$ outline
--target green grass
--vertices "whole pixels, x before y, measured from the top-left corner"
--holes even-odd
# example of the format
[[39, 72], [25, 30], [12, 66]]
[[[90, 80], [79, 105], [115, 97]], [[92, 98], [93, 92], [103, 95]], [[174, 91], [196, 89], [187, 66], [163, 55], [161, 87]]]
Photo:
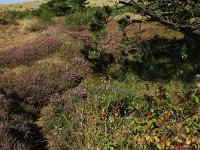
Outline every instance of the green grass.
[[[59, 150], [63, 147], [71, 149], [76, 149], [81, 147], [83, 149], [112, 149], [110, 148], [118, 149], [118, 147], [132, 149], [156, 149], [161, 146], [162, 147], [169, 148], [176, 147], [181, 140], [181, 145], [193, 139], [192, 148], [198, 148], [198, 133], [192, 135], [185, 131], [185, 128], [189, 128], [190, 131], [194, 133], [199, 127], [195, 120], [191, 119], [197, 117], [196, 111], [199, 107], [194, 105], [199, 101], [197, 93], [193, 93], [192, 100], [185, 96], [186, 89], [190, 88], [178, 81], [172, 81], [171, 83], [157, 82], [153, 83], [141, 81], [138, 77], [132, 74], [127, 74], [126, 79], [122, 82], [115, 80], [109, 80], [94, 78], [84, 82], [78, 89], [67, 92], [60, 97], [54, 98], [47, 110], [44, 114], [46, 131], [52, 136], [57, 147]], [[88, 99], [84, 100], [78, 95], [83, 88], [86, 91]], [[160, 94], [163, 89], [165, 97]], [[60, 100], [64, 105], [60, 107]], [[186, 126], [190, 122], [192, 126]], [[184, 102], [180, 101], [183, 96]], [[187, 113], [192, 115], [193, 117], [187, 115]], [[186, 137], [181, 137], [183, 133]], [[184, 110], [185, 114], [180, 113]], [[184, 106], [186, 105], [190, 106], [187, 108]], [[169, 142], [172, 137], [173, 141]], [[179, 129], [181, 125], [183, 129]], [[164, 140], [163, 143], [159, 141]], [[50, 116], [45, 114], [51, 114]], [[177, 116], [178, 113], [181, 116]], [[57, 137], [60, 140], [56, 140]]]

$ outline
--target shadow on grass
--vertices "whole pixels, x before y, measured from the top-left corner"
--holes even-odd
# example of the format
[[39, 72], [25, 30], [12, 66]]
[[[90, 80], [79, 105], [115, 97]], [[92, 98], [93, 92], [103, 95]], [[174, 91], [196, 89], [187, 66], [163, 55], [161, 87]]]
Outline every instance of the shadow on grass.
[[[200, 44], [196, 41], [189, 39], [184, 38], [182, 39], [169, 39], [156, 36], [150, 40], [146, 41], [139, 42], [136, 47], [132, 46], [132, 49], [127, 52], [122, 52], [120, 58], [122, 59], [118, 61], [121, 67], [117, 72], [121, 71], [124, 76], [127, 72], [132, 72], [138, 75], [141, 79], [153, 81], [154, 80], [169, 80], [175, 77], [183, 80], [188, 82], [192, 80], [195, 75], [200, 73], [200, 49], [199, 51]], [[94, 57], [92, 60], [89, 56], [91, 51], [96, 51], [90, 47], [86, 46], [82, 51], [82, 53], [93, 65], [93, 69], [94, 73], [106, 74], [106, 71], [109, 65], [114, 65], [116, 61], [113, 54], [109, 53], [100, 53], [99, 57]]]
[[98, 52], [100, 51], [94, 48], [90, 45], [85, 45], [83, 49], [81, 49], [81, 52], [88, 61], [93, 64], [92, 69], [94, 74], [105, 74], [105, 72], [108, 66], [116, 61], [115, 60], [115, 59], [113, 55], [114, 54], [102, 52]]
[[42, 128], [37, 126], [34, 122], [37, 117], [37, 115], [24, 109], [21, 104], [23, 101], [23, 99], [15, 93], [9, 94], [8, 94], [4, 91], [3, 87], [0, 87], [0, 104], [1, 112], [5, 112], [6, 113], [1, 113], [0, 117], [3, 124], [3, 125], [0, 129], [0, 133], [4, 133], [0, 136], [2, 139], [1, 144], [3, 149], [9, 148], [10, 149], [17, 149], [42, 150], [46, 150], [47, 148], [47, 141], [44, 136], [42, 132]]
[[147, 80], [156, 80], [154, 79], [168, 80], [173, 78], [176, 77], [183, 79], [185, 81], [191, 81], [196, 74], [200, 73], [200, 52], [199, 50], [200, 44], [196, 41], [188, 39], [169, 39], [157, 37], [154, 38], [146, 42], [142, 42], [141, 45], [145, 45], [145, 49], [141, 52], [139, 52], [139, 58], [137, 57], [134, 58], [134, 55], [138, 55], [138, 54], [133, 54], [133, 59], [128, 59], [128, 55], [124, 57], [124, 71], [132, 71], [140, 76], [142, 79]]

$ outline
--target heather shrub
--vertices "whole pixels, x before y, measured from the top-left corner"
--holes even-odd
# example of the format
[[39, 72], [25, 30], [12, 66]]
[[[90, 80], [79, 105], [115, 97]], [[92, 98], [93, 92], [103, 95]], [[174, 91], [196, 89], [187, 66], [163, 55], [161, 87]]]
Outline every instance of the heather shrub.
[[88, 61], [83, 58], [79, 56], [76, 56], [72, 57], [70, 60], [69, 58], [70, 66], [69, 64], [70, 69], [80, 73], [84, 75], [90, 75], [92, 72], [91, 66], [88, 62]]
[[56, 37], [52, 36], [42, 36], [44, 37], [40, 37], [32, 42], [26, 44], [20, 47], [11, 48], [11, 49], [1, 52], [0, 57], [0, 65], [1, 67], [10, 66], [22, 65], [27, 65], [31, 63], [36, 60], [40, 59], [45, 56], [55, 52], [60, 47], [60, 43], [58, 39]]
[[10, 91], [16, 91], [19, 95], [25, 99], [27, 103], [37, 105], [44, 105], [48, 103], [49, 98], [55, 94], [58, 93], [58, 94], [62, 93], [68, 89], [76, 86], [82, 81], [83, 77], [67, 69], [65, 64], [59, 64], [61, 65], [50, 63], [41, 63], [36, 65], [29, 68], [24, 69], [21, 73], [17, 74], [9, 73], [4, 75], [4, 79], [3, 83], [9, 86]]

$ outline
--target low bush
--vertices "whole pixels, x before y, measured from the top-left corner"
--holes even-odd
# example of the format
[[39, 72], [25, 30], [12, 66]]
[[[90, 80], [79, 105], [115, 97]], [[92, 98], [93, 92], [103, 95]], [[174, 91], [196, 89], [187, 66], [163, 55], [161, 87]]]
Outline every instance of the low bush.
[[43, 105], [48, 104], [49, 99], [55, 94], [61, 94], [66, 90], [68, 89], [76, 86], [82, 81], [83, 77], [73, 72], [69, 71], [67, 67], [63, 64], [57, 65], [52, 63], [44, 62], [45, 63], [40, 63], [36, 65], [29, 68], [24, 68], [19, 74], [11, 73], [4, 74], [3, 80], [5, 80], [1, 82], [8, 86], [9, 91], [13, 91], [17, 92], [20, 96], [24, 98], [27, 104], [36, 105]]
[[2, 25], [11, 24], [15, 24], [16, 23], [15, 19], [16, 13], [16, 11], [4, 11], [0, 12], [0, 24]]
[[40, 18], [41, 22], [51, 24], [53, 24], [53, 17], [55, 16], [52, 11], [51, 11], [47, 9], [42, 9], [41, 12], [40, 17], [39, 15], [39, 20]]
[[0, 18], [0, 25], [4, 25], [8, 24], [8, 21], [6, 19], [2, 18]]
[[87, 0], [51, 0], [46, 3], [42, 4], [40, 7], [40, 9], [44, 10], [48, 10], [52, 12], [57, 16], [62, 16], [75, 11], [79, 11], [83, 9], [85, 7], [86, 1]]
[[18, 11], [14, 12], [17, 13], [15, 15], [15, 19], [24, 19], [25, 18], [32, 19], [32, 18], [40, 16], [41, 13], [39, 9], [33, 9], [35, 10], [28, 9], [23, 10], [25, 11]]
[[199, 107], [199, 91], [193, 87], [190, 91], [187, 87], [189, 92], [184, 92], [187, 90], [177, 92], [170, 89], [173, 85], [169, 87], [162, 83], [157, 84], [148, 82], [142, 82], [135, 76], [126, 74], [126, 78], [123, 82], [115, 80], [108, 80], [110, 81], [94, 79], [84, 82], [81, 87], [70, 91], [60, 96], [54, 97], [48, 107], [46, 114], [43, 114], [45, 119], [45, 130], [52, 137], [52, 141], [57, 147], [57, 149], [96, 149], [94, 148], [103, 149], [163, 149], [184, 148], [199, 149], [199, 119], [197, 114]]
[[72, 27], [76, 26], [89, 27], [89, 26], [92, 22], [94, 19], [94, 13], [95, 7], [94, 9], [90, 8], [86, 9], [86, 10], [82, 12], [78, 11], [76, 11], [72, 13], [67, 14], [65, 20], [65, 25], [68, 26]]
[[3, 52], [1, 52], [0, 59], [0, 65], [1, 67], [10, 66], [22, 65], [27, 65], [31, 63], [36, 60], [40, 59], [46, 55], [48, 55], [54, 52], [58, 49], [59, 49], [60, 43], [56, 37], [52, 36], [44, 36], [37, 39], [32, 42], [25, 44], [24, 46], [12, 48]]
[[12, 24], [16, 23], [17, 18], [18, 19], [22, 19], [26, 18], [31, 19], [34, 17], [36, 17], [40, 16], [41, 12], [40, 14], [40, 10], [36, 10], [38, 9], [34, 10], [27, 9], [23, 11], [9, 10], [4, 11], [0, 12], [0, 18], [1, 18], [0, 20], [1, 24]]

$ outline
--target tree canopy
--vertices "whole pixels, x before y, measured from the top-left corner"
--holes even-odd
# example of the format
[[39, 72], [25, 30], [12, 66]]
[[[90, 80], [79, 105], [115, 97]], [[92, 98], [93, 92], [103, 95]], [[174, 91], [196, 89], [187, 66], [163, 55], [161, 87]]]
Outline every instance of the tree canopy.
[[[168, 27], [177, 31], [181, 32], [187, 36], [194, 38], [200, 38], [200, 35], [195, 32], [196, 31], [200, 29], [200, 1], [198, 0], [124, 0], [118, 2], [120, 3], [133, 8], [139, 13], [147, 18], [146, 22], [147, 21], [154, 21], [159, 22], [164, 25]], [[132, 22], [139, 21], [137, 20], [132, 20]]]
[[51, 0], [46, 3], [41, 5], [41, 8], [44, 8], [49, 10], [53, 12], [54, 13], [56, 14], [54, 15], [60, 16], [65, 15], [67, 13], [72, 12], [76, 10], [82, 10], [85, 6], [87, 4], [86, 0]]

